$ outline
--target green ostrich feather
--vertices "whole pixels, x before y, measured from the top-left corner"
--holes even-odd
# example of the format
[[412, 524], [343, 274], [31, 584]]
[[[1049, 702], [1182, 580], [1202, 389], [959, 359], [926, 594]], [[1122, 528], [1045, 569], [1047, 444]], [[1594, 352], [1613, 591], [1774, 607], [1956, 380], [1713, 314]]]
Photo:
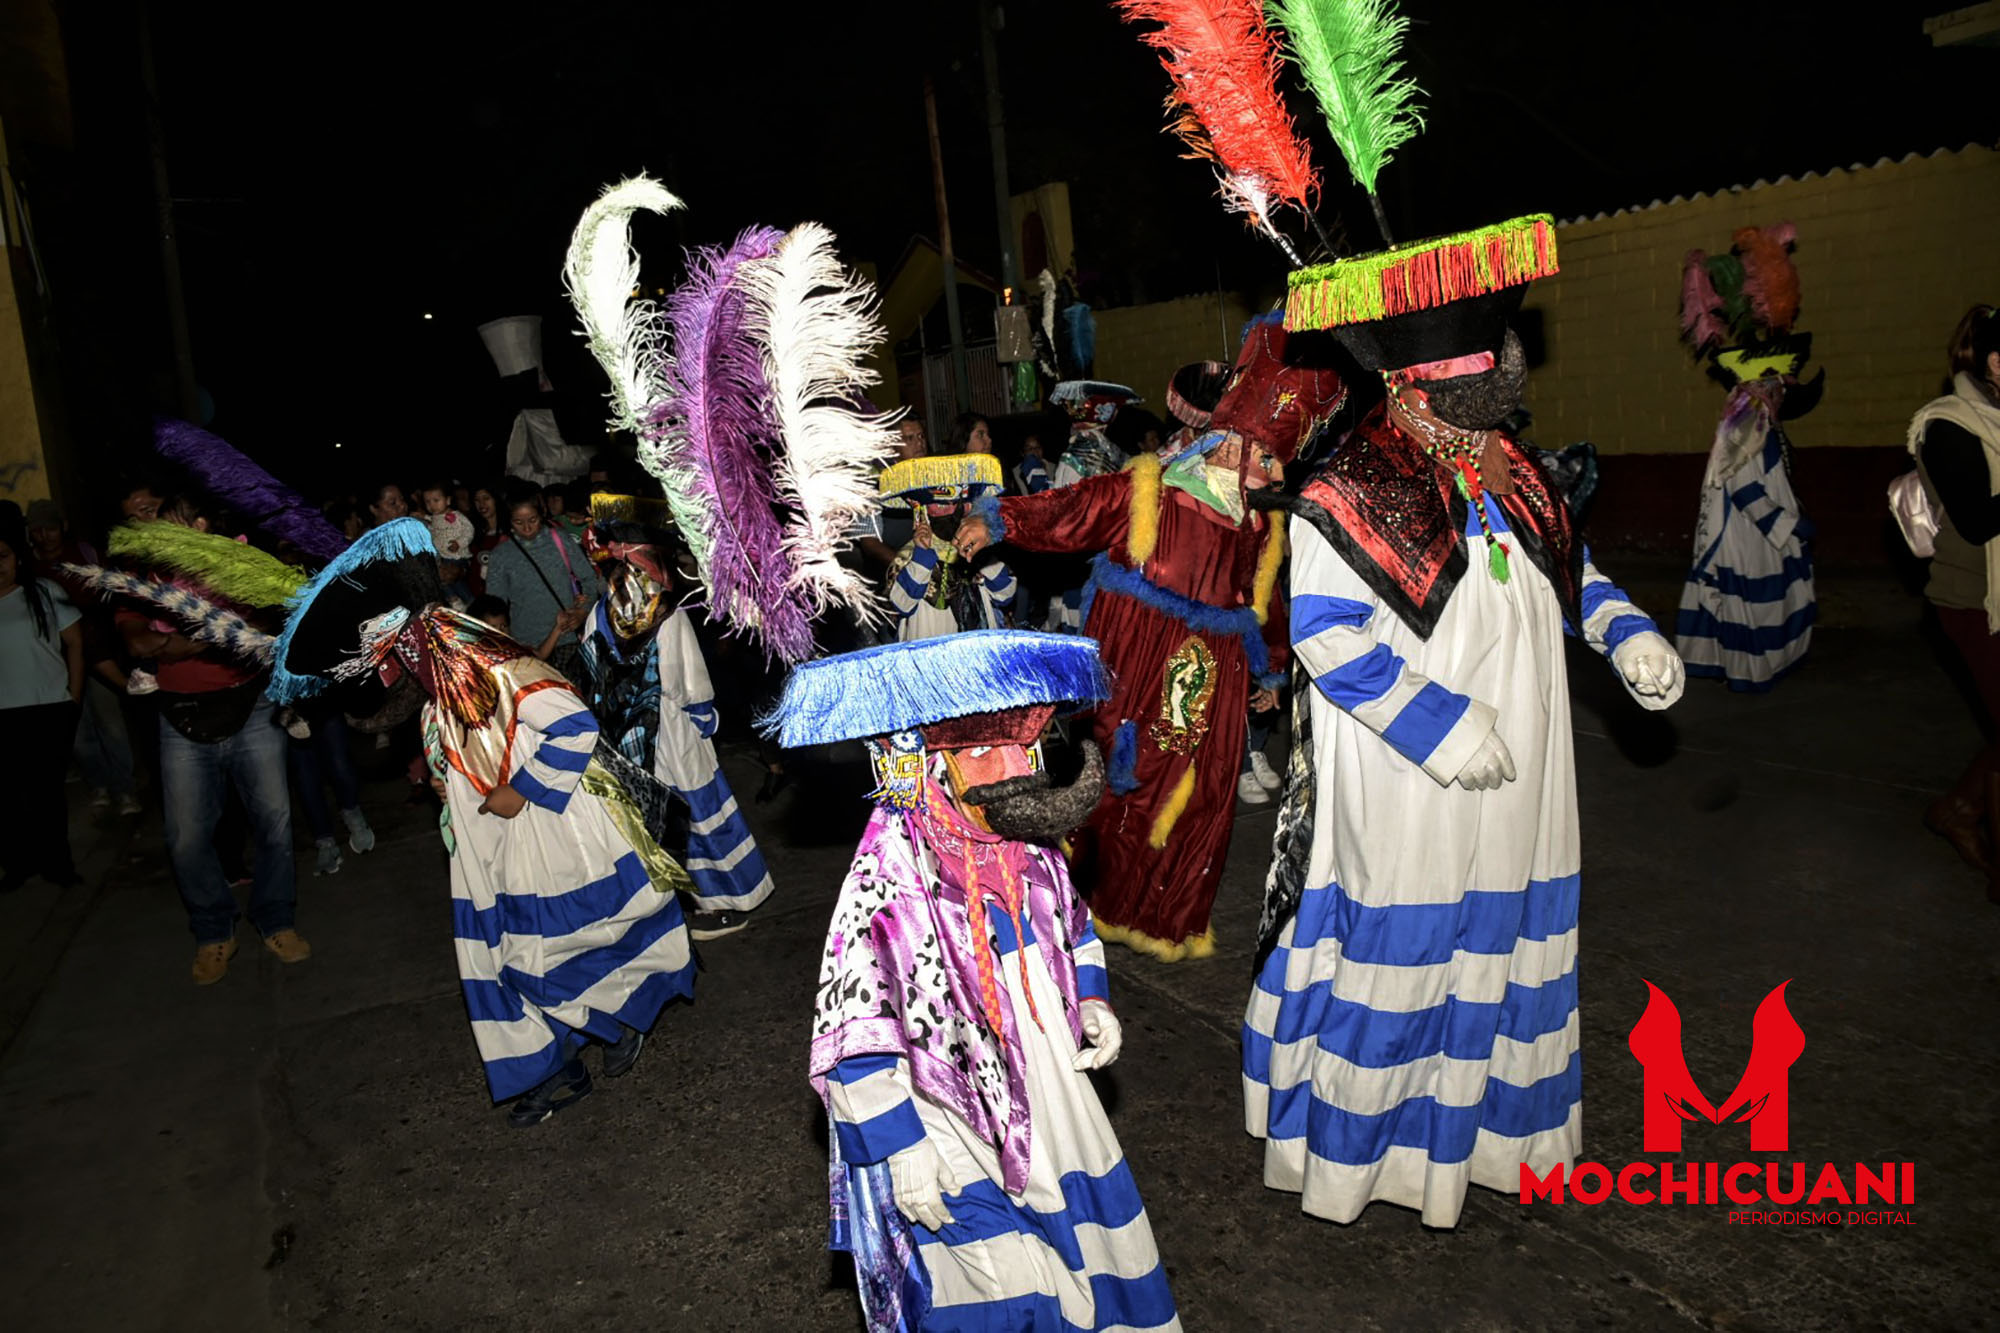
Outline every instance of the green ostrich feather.
[[1267, 22], [1284, 29], [1286, 54], [1297, 65], [1323, 110], [1331, 132], [1356, 182], [1373, 197], [1378, 176], [1395, 150], [1413, 138], [1424, 124], [1415, 97], [1420, 91], [1396, 57], [1409, 20], [1396, 14], [1391, 0], [1265, 0]]
[[124, 524], [111, 531], [107, 547], [112, 555], [131, 559], [153, 568], [186, 574], [211, 592], [243, 606], [280, 607], [307, 582], [305, 573], [254, 547], [166, 520]]

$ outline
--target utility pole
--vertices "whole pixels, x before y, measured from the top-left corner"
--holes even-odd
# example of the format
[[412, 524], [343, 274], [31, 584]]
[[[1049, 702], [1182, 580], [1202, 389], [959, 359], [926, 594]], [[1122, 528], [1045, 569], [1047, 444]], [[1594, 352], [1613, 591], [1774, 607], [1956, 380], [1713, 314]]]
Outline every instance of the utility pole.
[[1004, 25], [1004, 13], [996, 0], [980, 0], [981, 41], [988, 130], [991, 148], [994, 188], [999, 230], [1001, 279], [1005, 287], [1018, 291], [1021, 282], [1012, 229], [1011, 202], [1000, 77], [997, 33]]
[[939, 232], [939, 244], [944, 272], [944, 288], [955, 391], [954, 414], [967, 410], [972, 399], [960, 312], [957, 269], [951, 233], [937, 115], [934, 80], [927, 74], [924, 81], [924, 94]]
[[159, 240], [174, 361], [174, 372], [178, 415], [189, 422], [199, 421], [199, 400], [175, 227], [174, 204], [170, 183], [156, 75], [150, 19], [150, 5], [141, 1], [138, 14], [141, 64]]

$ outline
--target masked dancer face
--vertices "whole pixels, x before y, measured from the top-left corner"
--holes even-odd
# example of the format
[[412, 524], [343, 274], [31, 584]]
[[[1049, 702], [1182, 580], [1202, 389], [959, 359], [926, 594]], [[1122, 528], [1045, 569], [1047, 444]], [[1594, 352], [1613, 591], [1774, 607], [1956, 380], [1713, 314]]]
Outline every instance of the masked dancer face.
[[607, 573], [607, 609], [612, 629], [623, 641], [635, 640], [657, 628], [665, 613], [667, 588], [654, 574], [634, 561], [624, 560]]
[[1093, 742], [1083, 742], [1083, 770], [1070, 786], [1055, 788], [1040, 761], [1038, 738], [1055, 710], [1045, 705], [925, 728], [926, 744], [943, 756], [948, 788], [962, 810], [1005, 838], [1051, 844], [1086, 822], [1102, 794], [1104, 779], [1102, 757]]

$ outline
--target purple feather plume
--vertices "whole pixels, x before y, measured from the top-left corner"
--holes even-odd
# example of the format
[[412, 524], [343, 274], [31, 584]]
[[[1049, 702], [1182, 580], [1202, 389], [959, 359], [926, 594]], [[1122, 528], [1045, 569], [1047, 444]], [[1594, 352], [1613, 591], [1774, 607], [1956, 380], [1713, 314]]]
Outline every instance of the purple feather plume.
[[671, 332], [675, 359], [665, 375], [667, 394], [648, 422], [655, 449], [652, 463], [701, 566], [709, 608], [737, 628], [754, 631], [772, 654], [792, 663], [813, 655], [810, 609], [793, 590], [785, 549], [782, 503], [777, 484], [782, 449], [764, 375], [762, 349], [748, 327], [746, 299], [735, 283], [744, 265], [773, 254], [784, 233], [756, 226], [743, 232], [727, 250], [706, 247], [690, 254], [687, 280], [664, 303]]
[[155, 448], [160, 455], [188, 470], [207, 492], [248, 518], [255, 527], [274, 538], [289, 541], [301, 551], [320, 561], [330, 561], [348, 547], [348, 539], [307, 501], [224, 440], [188, 422], [159, 417], [155, 424]]

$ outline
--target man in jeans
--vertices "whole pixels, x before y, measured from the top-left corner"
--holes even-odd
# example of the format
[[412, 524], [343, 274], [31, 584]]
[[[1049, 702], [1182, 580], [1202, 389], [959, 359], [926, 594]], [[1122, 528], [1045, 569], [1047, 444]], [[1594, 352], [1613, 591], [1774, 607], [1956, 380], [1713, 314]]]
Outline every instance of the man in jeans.
[[[233, 784], [248, 814], [254, 854], [253, 885], [248, 914], [270, 953], [288, 965], [310, 957], [310, 947], [294, 928], [296, 877], [286, 759], [286, 735], [275, 722], [273, 705], [263, 697], [265, 676], [183, 635], [179, 630], [138, 610], [120, 609], [116, 621], [133, 656], [153, 662], [158, 686], [161, 785], [168, 853], [197, 944], [191, 975], [198, 986], [220, 981], [236, 951], [237, 906], [214, 842], [228, 787]], [[206, 521], [190, 514], [190, 525], [205, 530]]]

